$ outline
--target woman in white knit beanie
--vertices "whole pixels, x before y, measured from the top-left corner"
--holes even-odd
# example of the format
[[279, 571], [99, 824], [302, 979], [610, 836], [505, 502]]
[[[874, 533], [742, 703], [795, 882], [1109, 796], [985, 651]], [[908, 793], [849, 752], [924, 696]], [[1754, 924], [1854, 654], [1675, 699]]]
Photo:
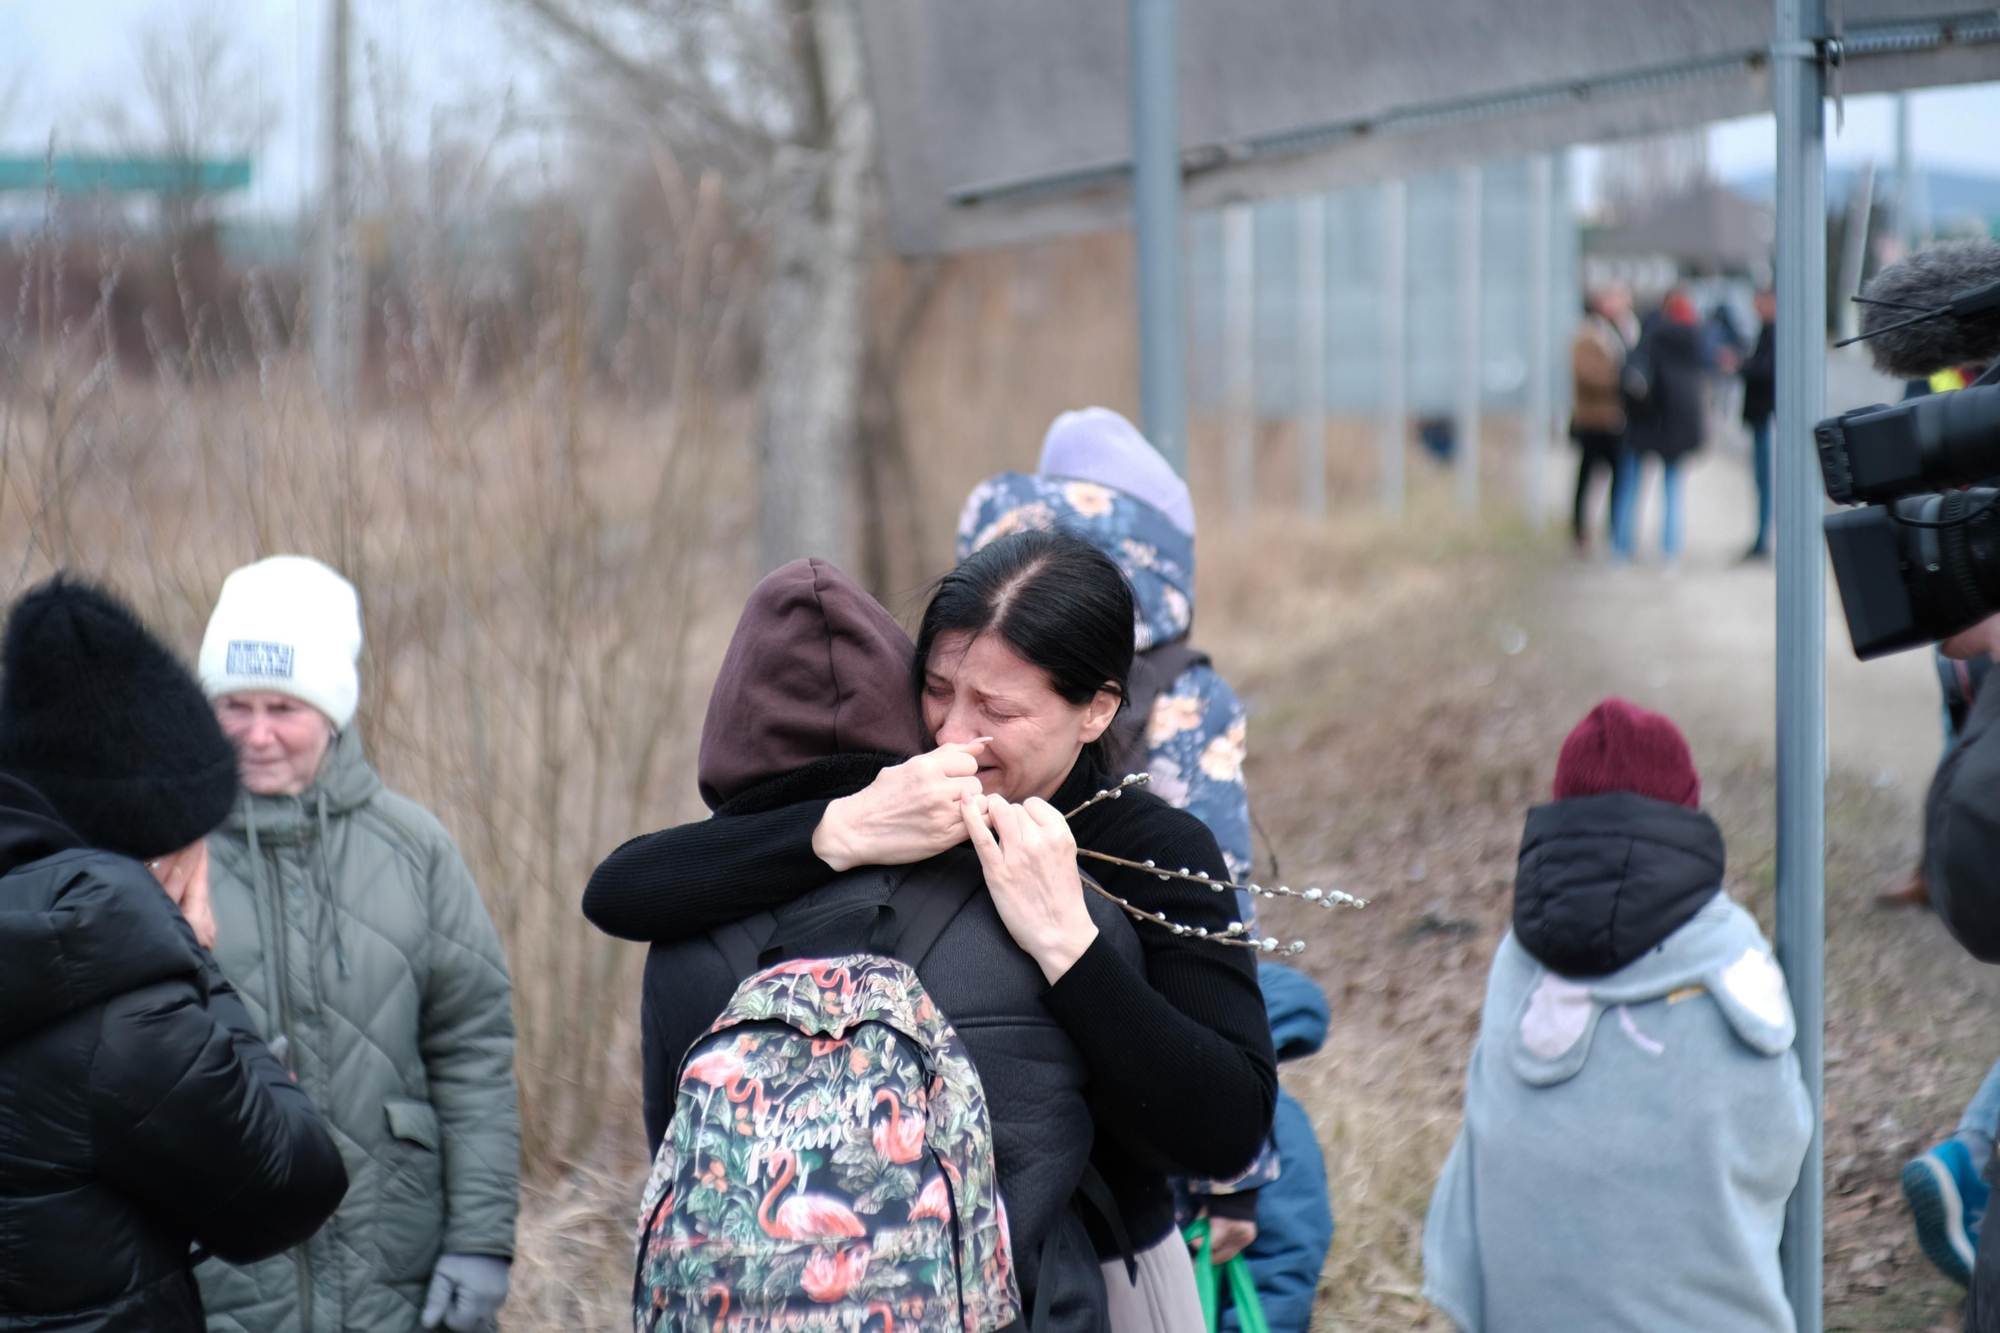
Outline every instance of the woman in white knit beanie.
[[357, 594], [348, 580], [317, 560], [290, 555], [272, 557], [235, 571], [226, 581], [205, 633], [199, 658], [199, 675], [226, 731], [238, 747], [244, 786], [257, 796], [298, 795], [313, 782], [332, 737], [351, 722], [359, 702], [358, 661], [363, 641]]
[[239, 569], [226, 580], [202, 644], [198, 672], [225, 732], [237, 746], [244, 796], [210, 844], [218, 961], [247, 1003], [263, 1035], [335, 1129], [353, 1186], [331, 1225], [291, 1253], [256, 1265], [203, 1264], [199, 1271], [211, 1333], [307, 1328], [318, 1322], [396, 1333], [443, 1326], [458, 1333], [493, 1329], [507, 1294], [518, 1188], [518, 1108], [512, 1068], [511, 988], [496, 932], [451, 836], [428, 811], [386, 788], [364, 757], [355, 728], [362, 630], [356, 590], [332, 568], [302, 556], [276, 556]]

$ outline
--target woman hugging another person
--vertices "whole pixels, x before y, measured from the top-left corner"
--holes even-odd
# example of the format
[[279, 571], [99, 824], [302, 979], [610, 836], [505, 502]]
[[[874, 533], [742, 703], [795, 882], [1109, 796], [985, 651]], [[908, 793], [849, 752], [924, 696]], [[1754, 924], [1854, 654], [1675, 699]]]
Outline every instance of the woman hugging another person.
[[[1104, 1273], [1111, 1329], [1197, 1329], [1201, 1320], [1188, 1254], [1175, 1231], [1170, 1174], [1229, 1177], [1255, 1158], [1270, 1127], [1277, 1079], [1252, 952], [1141, 924], [1137, 962], [1092, 918], [1076, 860], [1077, 847], [1228, 879], [1215, 838], [1198, 819], [1139, 789], [1085, 806], [1113, 780], [1104, 763], [1104, 735], [1123, 703], [1133, 652], [1133, 593], [1114, 563], [1087, 542], [1067, 534], [1027, 531], [991, 543], [941, 580], [920, 624], [907, 700], [937, 748], [919, 757], [882, 756], [823, 766], [778, 806], [644, 835], [620, 848], [592, 875], [584, 912], [610, 934], [656, 942], [684, 940], [794, 901], [854, 867], [917, 863], [971, 839], [1000, 919], [1046, 983], [1039, 1003], [1082, 1057], [1096, 1137], [1091, 1156], [1123, 1227], [1087, 1217]], [[1134, 906], [1216, 934], [1238, 916], [1234, 895], [1106, 863], [1093, 878]], [[1116, 1231], [1122, 1229], [1136, 1257], [1130, 1278]], [[1194, 1089], [1202, 1093], [1201, 1115], [1189, 1113]]]

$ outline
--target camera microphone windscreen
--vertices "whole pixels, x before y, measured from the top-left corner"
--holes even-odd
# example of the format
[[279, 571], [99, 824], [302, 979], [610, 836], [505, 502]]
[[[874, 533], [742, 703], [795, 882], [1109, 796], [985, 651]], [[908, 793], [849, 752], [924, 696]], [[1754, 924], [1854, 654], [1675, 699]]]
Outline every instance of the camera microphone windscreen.
[[[1978, 239], [1942, 244], [1914, 253], [1909, 259], [1884, 269], [1863, 288], [1861, 295], [1878, 304], [1863, 304], [1859, 330], [1869, 342], [1877, 369], [1902, 379], [1924, 378], [1946, 368], [1989, 364], [2000, 358], [2000, 242]], [[1915, 318], [1924, 311], [1943, 308], [1943, 313], [1928, 319]]]

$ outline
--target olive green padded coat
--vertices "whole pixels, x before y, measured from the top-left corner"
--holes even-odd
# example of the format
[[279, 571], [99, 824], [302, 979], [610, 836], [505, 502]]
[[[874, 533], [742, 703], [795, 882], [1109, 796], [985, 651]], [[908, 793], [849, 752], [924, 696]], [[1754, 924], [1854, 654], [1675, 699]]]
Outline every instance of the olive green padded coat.
[[460, 853], [435, 816], [384, 787], [350, 728], [334, 740], [315, 784], [299, 797], [244, 797], [209, 843], [218, 960], [258, 1025], [331, 1126], [352, 1183], [340, 1210], [305, 1246], [261, 1263], [236, 1268], [211, 1259], [197, 1269], [211, 1333], [403, 1333], [416, 1330], [433, 1266], [442, 1252], [512, 1257], [518, 1192], [519, 1136], [510, 982], [496, 933]]

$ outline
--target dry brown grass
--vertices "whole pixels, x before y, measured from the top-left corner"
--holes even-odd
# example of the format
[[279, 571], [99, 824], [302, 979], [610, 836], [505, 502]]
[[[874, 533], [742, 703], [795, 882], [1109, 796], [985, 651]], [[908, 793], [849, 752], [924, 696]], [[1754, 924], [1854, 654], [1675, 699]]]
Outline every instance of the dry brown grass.
[[[361, 725], [367, 749], [390, 783], [436, 811], [455, 835], [488, 901], [514, 972], [525, 1167], [538, 1183], [592, 1157], [602, 1130], [632, 1113], [614, 1078], [632, 986], [634, 952], [592, 931], [575, 910], [579, 888], [596, 860], [633, 830], [692, 815], [691, 748], [713, 663], [751, 572], [743, 558], [745, 406], [711, 394], [711, 355], [722, 355], [741, 294], [665, 254], [651, 279], [675, 326], [649, 367], [653, 391], [627, 394], [594, 369], [568, 245], [559, 231], [537, 308], [514, 324], [467, 312], [449, 287], [404, 293], [375, 404], [349, 417], [327, 410], [301, 351], [269, 335], [253, 373], [221, 373], [192, 347], [179, 372], [139, 381], [118, 373], [98, 314], [0, 346], [0, 595], [66, 567], [115, 585], [191, 656], [222, 578], [235, 566], [278, 551], [316, 555], [348, 574], [361, 592], [366, 634]], [[61, 254], [29, 248], [20, 303], [31, 314], [57, 289]], [[476, 346], [519, 349], [488, 375], [465, 373]], [[723, 247], [707, 243], [686, 250], [697, 267]]]
[[1525, 623], [1529, 591], [1546, 555], [1511, 522], [1466, 526], [1450, 517], [1444, 479], [1416, 471], [1411, 520], [1397, 527], [1358, 513], [1319, 529], [1269, 511], [1244, 528], [1212, 523], [1203, 534], [1198, 634], [1253, 708], [1248, 776], [1255, 809], [1289, 883], [1329, 883], [1371, 900], [1364, 912], [1331, 915], [1275, 903], [1269, 914], [1280, 935], [1300, 934], [1312, 947], [1298, 964], [1327, 989], [1334, 1021], [1322, 1053], [1284, 1068], [1283, 1080], [1313, 1116], [1326, 1156], [1338, 1231], [1322, 1285], [1319, 1322], [1329, 1329], [1445, 1328], [1421, 1301], [1420, 1233], [1431, 1187], [1457, 1129], [1463, 1063], [1477, 1024], [1486, 961], [1504, 926], [1520, 814], [1554, 755], [1542, 732], [1563, 691], [1539, 669], [1540, 652], [1506, 653], [1506, 630]]

